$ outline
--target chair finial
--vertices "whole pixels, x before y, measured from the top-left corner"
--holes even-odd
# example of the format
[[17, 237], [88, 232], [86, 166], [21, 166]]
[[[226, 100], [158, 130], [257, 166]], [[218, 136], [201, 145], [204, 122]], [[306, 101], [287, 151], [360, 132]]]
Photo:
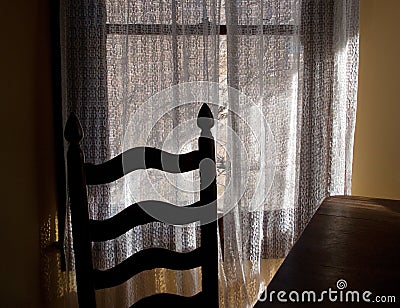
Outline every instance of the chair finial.
[[209, 104], [204, 103], [201, 108], [198, 115], [197, 123], [198, 127], [202, 129], [203, 130], [207, 130], [212, 129], [210, 128], [214, 126], [214, 118], [212, 113], [208, 105]]
[[83, 136], [83, 131], [80, 123], [78, 118], [77, 117], [73, 111], [68, 118], [65, 128], [64, 132], [64, 136], [66, 140], [70, 143], [75, 143], [77, 144], [82, 140]]

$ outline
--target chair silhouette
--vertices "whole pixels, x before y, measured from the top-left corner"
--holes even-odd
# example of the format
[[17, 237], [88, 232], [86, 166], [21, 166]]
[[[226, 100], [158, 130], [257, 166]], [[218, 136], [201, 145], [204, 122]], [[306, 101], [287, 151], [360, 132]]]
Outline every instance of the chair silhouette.
[[[71, 113], [66, 124], [64, 134], [69, 144], [67, 154], [67, 178], [70, 203], [73, 241], [79, 307], [96, 307], [95, 291], [116, 286], [121, 284], [140, 272], [155, 268], [166, 268], [174, 270], [186, 270], [201, 266], [202, 274], [202, 291], [190, 298], [172, 294], [155, 294], [139, 301], [130, 307], [206, 307], [210, 308], [219, 306], [218, 287], [218, 259], [217, 214], [216, 201], [217, 197], [215, 159], [215, 142], [210, 130], [214, 123], [213, 115], [207, 104], [203, 104], [198, 115], [197, 123], [201, 131], [198, 141], [198, 150], [183, 154], [171, 154], [155, 148], [143, 147], [131, 149], [104, 163], [96, 165], [86, 163], [80, 145], [83, 135], [81, 126], [75, 114]], [[201, 246], [191, 252], [181, 253], [159, 248], [149, 248], [134, 254], [116, 266], [106, 270], [93, 269], [92, 242], [114, 239], [136, 226], [141, 225], [158, 220], [143, 209], [159, 208], [164, 206], [172, 210], [185, 210], [180, 207], [159, 201], [146, 201], [132, 205], [110, 218], [102, 221], [90, 220], [88, 209], [87, 185], [98, 185], [112, 182], [135, 170], [153, 168], [172, 173], [180, 173], [200, 169], [200, 201], [188, 206], [194, 209], [206, 209], [208, 215], [206, 223], [201, 223]], [[182, 224], [202, 220], [191, 215], [184, 223], [179, 221], [173, 224]]]

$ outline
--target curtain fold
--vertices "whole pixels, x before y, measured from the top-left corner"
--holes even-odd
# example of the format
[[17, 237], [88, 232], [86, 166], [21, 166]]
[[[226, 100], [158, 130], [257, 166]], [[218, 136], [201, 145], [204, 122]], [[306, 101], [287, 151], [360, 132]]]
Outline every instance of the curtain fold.
[[[242, 303], [239, 306], [251, 306], [269, 282], [277, 267], [289, 251], [323, 199], [330, 195], [351, 193], [351, 183], [352, 149], [354, 140], [355, 114], [357, 100], [358, 49], [359, 1], [346, 1], [305, 0], [301, 1], [227, 1], [226, 10], [228, 33], [228, 83], [255, 100], [262, 110], [273, 133], [275, 144], [275, 166], [274, 179], [270, 190], [256, 190], [256, 195], [265, 194], [263, 210], [250, 213], [237, 208], [225, 218], [225, 234], [239, 233], [238, 240], [231, 236], [226, 239], [225, 245], [230, 245], [241, 252], [234, 255], [232, 264], [224, 264], [239, 270], [230, 270], [231, 276], [226, 276], [227, 287], [225, 294], [226, 302]], [[234, 292], [236, 283], [245, 285], [243, 292]], [[240, 201], [249, 204], [251, 197], [246, 194]], [[245, 134], [238, 127], [239, 135]], [[249, 184], [247, 190], [255, 189]], [[266, 152], [266, 159], [270, 153]]]
[[[195, 150], [198, 131], [195, 121], [201, 102], [177, 106], [169, 109], [169, 101], [182, 100], [188, 90], [181, 85], [192, 81], [192, 90], [202, 81], [220, 83], [224, 103], [211, 105], [218, 124], [213, 131], [217, 141], [218, 193], [222, 196], [231, 184], [230, 194], [219, 200], [220, 208], [231, 210], [224, 215], [223, 242], [220, 252], [220, 300], [222, 307], [252, 307], [271, 279], [322, 200], [329, 195], [350, 193], [353, 139], [354, 135], [358, 68], [358, 0], [189, 0], [185, 1], [79, 0], [62, 0], [61, 10], [64, 120], [72, 110], [82, 122], [85, 135], [83, 146], [87, 162], [100, 163], [117, 155], [129, 148], [143, 145], [162, 148], [170, 152], [180, 153]], [[162, 200], [182, 206], [198, 200], [198, 173], [191, 172], [181, 175], [166, 175], [157, 170], [135, 171], [115, 183], [89, 189], [90, 217], [101, 220], [108, 218], [135, 202], [150, 199]], [[95, 268], [105, 269], [118, 264], [134, 253], [150, 247], [160, 247], [177, 251], [189, 251], [199, 246], [199, 229], [197, 224], [180, 227], [169, 226], [163, 223], [153, 223], [135, 228], [115, 240], [93, 244], [93, 256]], [[119, 287], [97, 292], [98, 307], [125, 307], [157, 291], [191, 296], [201, 290], [201, 270], [179, 271], [157, 269], [137, 275]], [[62, 296], [68, 299], [67, 307], [76, 306], [71, 230], [68, 211], [65, 248], [68, 259], [67, 285]], [[260, 110], [268, 125], [265, 131], [257, 129], [263, 120], [255, 110]], [[236, 207], [232, 207], [232, 197], [241, 195], [244, 186], [245, 190]], [[213, 99], [212, 85], [207, 87], [209, 101]], [[219, 33], [226, 26], [227, 33]], [[166, 101], [155, 100], [161, 97]]]

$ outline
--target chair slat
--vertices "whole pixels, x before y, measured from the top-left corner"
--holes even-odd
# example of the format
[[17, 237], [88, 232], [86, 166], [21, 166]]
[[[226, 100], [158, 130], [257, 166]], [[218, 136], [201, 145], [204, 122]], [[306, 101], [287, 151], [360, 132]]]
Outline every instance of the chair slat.
[[168, 303], [168, 307], [181, 308], [189, 308], [204, 307], [204, 303], [202, 299], [203, 295], [201, 291], [195, 295], [190, 297], [186, 297], [173, 294], [168, 294], [164, 293], [160, 294], [156, 294], [142, 299], [136, 303], [129, 308], [138, 308], [159, 307], [167, 307], [166, 303]]
[[96, 290], [107, 288], [114, 287], [123, 283], [135, 275], [146, 270], [157, 268], [166, 268], [174, 270], [186, 270], [200, 267], [202, 263], [201, 256], [201, 247], [200, 247], [190, 252], [184, 253], [172, 251], [161, 248], [149, 248], [136, 253], [116, 266], [107, 270], [94, 270], [93, 275], [95, 288]]
[[198, 169], [199, 165], [199, 156], [198, 151], [194, 151], [182, 154], [174, 154], [163, 151], [159, 149], [148, 147], [138, 147], [126, 151], [110, 160], [104, 163], [96, 165], [92, 164], [85, 164], [86, 170], [86, 184], [91, 185], [106, 184], [114, 181], [135, 170], [152, 168], [171, 173], [182, 173]]
[[[143, 225], [150, 222], [159, 221], [150, 215], [142, 209], [153, 209], [156, 213], [159, 209], [165, 207], [167, 212], [171, 211], [171, 207], [178, 209], [180, 209], [180, 207], [161, 201], [148, 200], [137, 203], [131, 205], [117, 214], [110, 218], [105, 220], [90, 220], [89, 225], [90, 225], [91, 241], [96, 242], [105, 241], [114, 239], [139, 225]], [[197, 202], [186, 207], [195, 207], [201, 205]], [[196, 217], [194, 217], [192, 222], [196, 221]], [[147, 211], [151, 214], [151, 210]]]

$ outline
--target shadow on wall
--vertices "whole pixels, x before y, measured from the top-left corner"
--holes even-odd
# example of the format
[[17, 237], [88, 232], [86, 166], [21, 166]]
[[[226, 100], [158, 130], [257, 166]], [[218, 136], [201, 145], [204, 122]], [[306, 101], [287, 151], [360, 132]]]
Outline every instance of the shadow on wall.
[[[53, 220], [56, 207], [55, 190], [52, 109], [50, 67], [50, 59], [49, 0], [37, 0], [29, 1], [17, 0], [3, 2], [1, 12], [1, 26], [3, 45], [1, 49], [2, 72], [1, 76], [2, 110], [2, 119], [1, 123], [2, 139], [1, 162], [2, 160], [2, 196], [0, 222], [0, 240], [3, 246], [3, 251], [0, 255], [1, 272], [0, 279], [1, 307], [44, 307], [40, 302], [39, 230], [40, 226], [39, 221], [44, 222], [43, 217], [48, 221]], [[47, 228], [54, 227], [47, 224]]]

